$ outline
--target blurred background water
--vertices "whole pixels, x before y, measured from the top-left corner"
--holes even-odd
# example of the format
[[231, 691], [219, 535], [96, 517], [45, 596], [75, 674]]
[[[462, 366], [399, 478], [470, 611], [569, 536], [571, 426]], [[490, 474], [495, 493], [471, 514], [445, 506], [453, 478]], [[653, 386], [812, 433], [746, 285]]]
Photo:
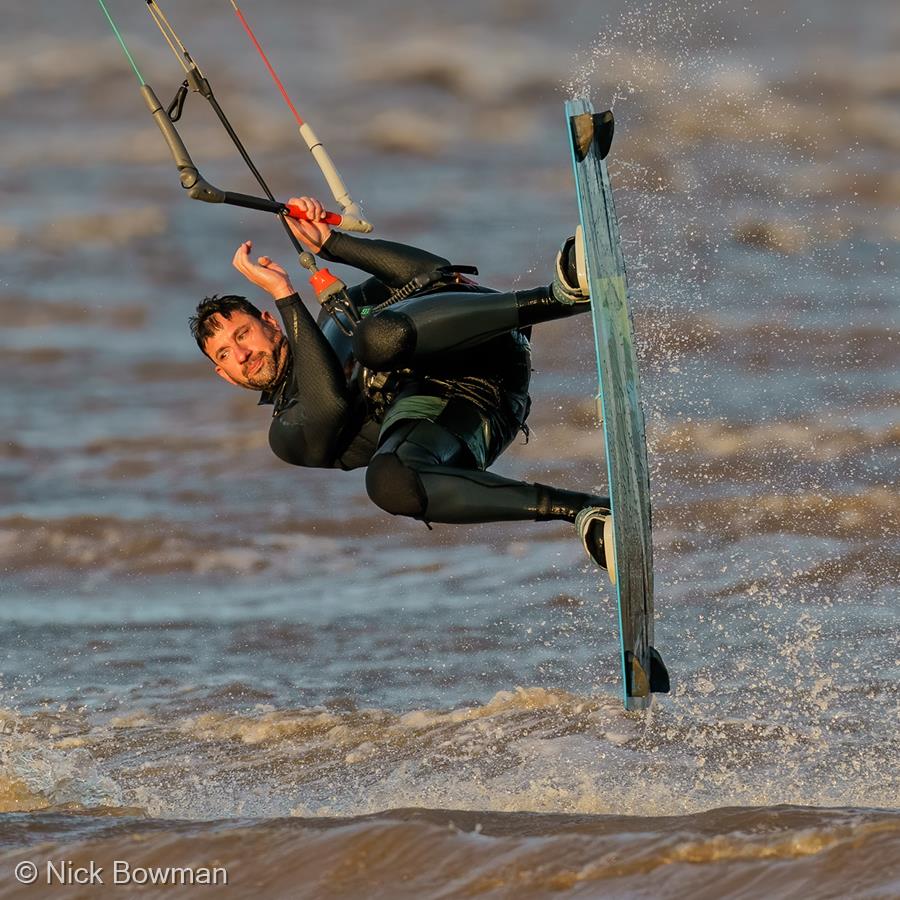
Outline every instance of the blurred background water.
[[[579, 93], [615, 110], [618, 131], [610, 164], [629, 266], [651, 452], [657, 588], [657, 636], [676, 683], [647, 715], [624, 714], [619, 700], [614, 601], [567, 528], [554, 524], [434, 528], [385, 516], [366, 499], [362, 474], [292, 469], [271, 456], [265, 440], [269, 411], [215, 378], [188, 334], [187, 317], [204, 294], [245, 290], [229, 259], [242, 239], [291, 266], [293, 254], [273, 218], [188, 201], [128, 65], [97, 8], [39, 0], [5, 10], [0, 59], [0, 311], [2, 315], [0, 671], [0, 834], [14, 861], [26, 840], [103, 856], [139, 832], [154, 855], [174, 840], [182, 855], [220, 852], [267, 889], [414, 896], [667, 891], [676, 896], [894, 896], [900, 894], [898, 740], [898, 286], [900, 279], [900, 12], [894, 2], [575, 2], [561, 6], [523, 0], [418, 5], [407, 0], [299, 6], [282, 0], [247, 1], [245, 11], [300, 109], [320, 135], [381, 236], [423, 246], [480, 269], [483, 283], [505, 290], [549, 282], [555, 251], [576, 220], [562, 101]], [[227, 2], [167, 2], [164, 8], [278, 195], [328, 193]], [[532, 439], [509, 450], [495, 468], [512, 477], [602, 490], [605, 470], [592, 401], [596, 381], [589, 321], [571, 320], [535, 330]], [[254, 185], [204, 100], [190, 96], [180, 129], [200, 169], [214, 185], [253, 193]], [[166, 102], [182, 74], [140, 2], [109, 4], [144, 75]], [[368, 883], [337, 875], [368, 858]], [[4, 872], [0, 897], [16, 891]]]

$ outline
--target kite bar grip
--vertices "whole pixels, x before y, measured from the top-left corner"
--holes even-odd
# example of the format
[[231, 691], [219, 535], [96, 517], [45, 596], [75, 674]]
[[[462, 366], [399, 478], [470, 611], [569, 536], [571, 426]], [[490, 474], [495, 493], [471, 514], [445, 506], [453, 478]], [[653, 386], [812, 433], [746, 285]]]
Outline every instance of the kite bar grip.
[[[296, 205], [290, 204], [284, 204], [276, 200], [272, 200], [234, 192], [222, 192], [223, 198], [214, 202], [223, 202], [237, 206], [280, 215], [286, 215], [296, 220], [305, 221], [311, 221], [309, 214]], [[366, 233], [372, 231], [372, 226], [368, 223], [346, 215], [342, 215], [332, 212], [326, 212], [324, 219], [317, 220], [327, 224], [336, 226], [344, 230]]]
[[250, 195], [228, 191], [225, 195], [225, 202], [228, 204], [255, 210], [272, 213], [277, 215], [286, 213], [286, 207], [280, 202]]
[[299, 133], [304, 140], [321, 171], [335, 199], [341, 207], [346, 217], [359, 224], [367, 227], [350, 227], [345, 223], [342, 227], [346, 230], [368, 233], [372, 230], [372, 226], [363, 217], [360, 207], [351, 197], [347, 188], [332, 161], [326, 149], [310, 126], [304, 122], [299, 128]]
[[[363, 233], [368, 233], [373, 230], [373, 226], [367, 222], [348, 215], [342, 215], [332, 212], [326, 212], [324, 219], [316, 220], [341, 228], [342, 230]], [[305, 211], [294, 205], [289, 204], [282, 207], [281, 211], [286, 213], [291, 218], [304, 221], [310, 221], [310, 217]]]

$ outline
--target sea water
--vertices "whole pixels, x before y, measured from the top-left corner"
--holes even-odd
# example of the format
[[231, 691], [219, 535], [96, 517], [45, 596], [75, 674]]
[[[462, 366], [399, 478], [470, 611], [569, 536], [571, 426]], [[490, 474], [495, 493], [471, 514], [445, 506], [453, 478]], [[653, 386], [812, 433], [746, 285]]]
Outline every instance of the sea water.
[[[428, 6], [401, 0], [306, 7], [274, 0], [245, 9], [283, 78], [383, 237], [413, 243], [480, 268], [482, 283], [504, 290], [544, 284], [576, 217], [562, 100], [582, 93], [615, 110], [618, 131], [610, 161], [632, 289], [652, 471], [659, 646], [673, 675], [673, 692], [641, 715], [621, 709], [614, 595], [562, 523], [426, 527], [382, 514], [366, 497], [362, 472], [294, 470], [267, 450], [268, 409], [216, 378], [187, 333], [187, 315], [210, 292], [254, 292], [228, 264], [241, 240], [289, 265], [302, 294], [312, 296], [275, 221], [254, 212], [188, 202], [128, 66], [98, 10], [40, 1], [5, 11], [0, 69], [0, 306], [3, 367], [0, 548], [0, 897], [25, 895], [12, 870], [22, 860], [149, 866], [225, 865], [231, 896], [481, 896], [888, 897], [900, 895], [900, 778], [898, 774], [898, 524], [900, 201], [900, 16], [894, 3], [578, 3], [563, 7], [513, 0]], [[605, 482], [589, 321], [582, 317], [535, 328], [532, 430], [495, 467], [510, 477], [602, 492]], [[227, 3], [167, 3], [165, 9], [279, 197], [328, 193]], [[204, 176], [228, 190], [256, 190], [204, 100], [190, 96], [180, 128]], [[141, 6], [111, 5], [145, 77], [166, 103], [181, 72]]]

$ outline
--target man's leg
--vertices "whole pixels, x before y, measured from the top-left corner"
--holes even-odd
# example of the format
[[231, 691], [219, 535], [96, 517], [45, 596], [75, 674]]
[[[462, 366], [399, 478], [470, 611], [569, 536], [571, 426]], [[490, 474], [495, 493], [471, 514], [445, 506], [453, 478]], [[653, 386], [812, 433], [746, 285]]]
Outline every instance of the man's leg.
[[558, 258], [556, 278], [553, 285], [525, 291], [498, 293], [440, 293], [409, 299], [363, 320], [357, 327], [354, 339], [354, 355], [365, 366], [376, 371], [385, 371], [415, 365], [430, 356], [469, 349], [507, 332], [586, 311], [589, 307], [589, 298], [580, 286], [575, 271], [575, 242], [570, 238], [563, 246]]
[[485, 522], [562, 520], [573, 522], [580, 511], [587, 508], [609, 508], [608, 498], [513, 480], [473, 468], [471, 453], [462, 441], [438, 424], [424, 419], [402, 421], [391, 430], [374, 455], [368, 467], [366, 483], [370, 498], [386, 512], [436, 523], [481, 523]]

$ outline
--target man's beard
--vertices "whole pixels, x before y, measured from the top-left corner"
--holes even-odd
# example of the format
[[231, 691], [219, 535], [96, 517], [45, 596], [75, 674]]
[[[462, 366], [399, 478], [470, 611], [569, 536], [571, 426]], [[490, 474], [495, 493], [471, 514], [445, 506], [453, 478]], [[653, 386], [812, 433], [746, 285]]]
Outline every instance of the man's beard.
[[[243, 382], [242, 386], [255, 391], [263, 391], [270, 390], [278, 384], [283, 374], [285, 366], [284, 338], [283, 336], [273, 352], [261, 351], [250, 359], [243, 367]], [[249, 371], [262, 359], [262, 363], [253, 371]]]

